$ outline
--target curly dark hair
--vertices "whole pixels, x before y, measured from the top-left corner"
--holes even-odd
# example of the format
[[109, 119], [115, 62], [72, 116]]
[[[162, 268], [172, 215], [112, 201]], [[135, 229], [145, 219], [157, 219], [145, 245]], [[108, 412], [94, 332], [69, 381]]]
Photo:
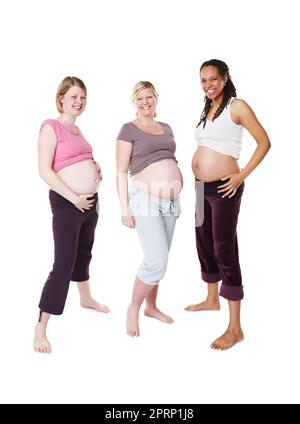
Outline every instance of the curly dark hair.
[[[216, 59], [212, 59], [207, 61], [203, 62], [200, 68], [200, 72], [204, 67], [211, 66], [217, 68], [220, 75], [223, 79], [227, 75], [227, 81], [224, 87], [223, 92], [224, 93], [222, 101], [220, 105], [213, 116], [212, 120], [214, 120], [221, 114], [223, 110], [228, 104], [230, 97], [236, 97], [236, 90], [229, 73], [229, 69], [226, 63], [220, 60]], [[203, 109], [201, 114], [199, 123], [197, 124], [197, 128], [203, 121], [203, 127], [205, 127], [207, 117], [212, 105], [212, 101], [206, 95], [204, 99], [205, 101], [205, 105]]]

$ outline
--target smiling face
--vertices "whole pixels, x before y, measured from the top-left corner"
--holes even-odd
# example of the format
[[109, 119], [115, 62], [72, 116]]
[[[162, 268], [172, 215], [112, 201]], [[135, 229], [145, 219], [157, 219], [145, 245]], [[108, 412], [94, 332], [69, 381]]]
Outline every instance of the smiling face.
[[222, 96], [223, 92], [224, 86], [227, 80], [227, 76], [222, 77], [219, 73], [218, 68], [214, 66], [206, 66], [201, 69], [200, 74], [201, 85], [204, 92], [208, 99], [212, 100], [216, 100]]
[[84, 110], [86, 106], [86, 94], [84, 90], [78, 86], [73, 86], [62, 96], [60, 98], [61, 106], [62, 104], [63, 113], [67, 114], [75, 118], [81, 114]]
[[150, 88], [145, 88], [139, 91], [138, 91], [136, 95], [134, 100], [134, 104], [138, 113], [139, 117], [154, 117], [156, 108], [157, 100], [153, 92]]

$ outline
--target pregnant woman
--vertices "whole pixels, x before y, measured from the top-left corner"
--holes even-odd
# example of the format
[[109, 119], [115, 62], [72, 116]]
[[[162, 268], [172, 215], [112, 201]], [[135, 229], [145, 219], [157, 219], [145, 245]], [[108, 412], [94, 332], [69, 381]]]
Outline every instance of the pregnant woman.
[[[238, 247], [236, 229], [245, 178], [260, 164], [270, 147], [270, 141], [264, 129], [257, 119], [253, 111], [245, 101], [236, 98], [236, 91], [230, 76], [228, 67], [225, 63], [219, 60], [214, 59], [203, 63], [200, 69], [200, 75], [202, 88], [205, 94], [205, 105], [196, 132], [198, 147], [193, 158], [192, 167], [196, 180], [196, 239], [198, 255], [201, 264], [202, 278], [207, 283], [208, 293], [206, 301], [188, 306], [187, 311], [220, 310], [218, 287], [218, 282], [222, 280], [220, 295], [228, 300], [230, 316], [229, 325], [225, 333], [211, 344], [212, 348], [222, 350], [230, 348], [238, 342], [242, 341], [244, 337], [240, 321], [240, 304], [244, 295], [238, 255]], [[246, 128], [256, 141], [257, 146], [252, 157], [241, 172], [238, 162], [241, 146], [243, 128]]]
[[39, 138], [39, 171], [40, 175], [50, 187], [49, 196], [53, 216], [54, 258], [54, 264], [43, 289], [39, 305], [39, 318], [35, 328], [35, 335], [33, 345], [36, 352], [51, 353], [51, 347], [46, 334], [47, 325], [51, 314], [59, 315], [63, 313], [70, 281], [76, 281], [78, 285], [81, 306], [94, 309], [100, 312], [109, 312], [106, 306], [98, 303], [91, 297], [89, 282], [89, 266], [95, 231], [98, 219], [98, 198], [97, 191], [99, 182], [102, 178], [100, 166], [94, 161], [91, 145], [87, 142], [79, 129], [75, 124], [77, 117], [81, 115], [85, 108], [87, 92], [85, 85], [78, 77], [66, 77], [59, 86], [56, 97], [56, 105], [60, 115], [57, 119], [49, 119], [43, 122]]
[[[147, 81], [141, 81], [134, 86], [132, 100], [137, 112], [135, 120], [123, 125], [117, 139], [117, 184], [120, 201], [123, 224], [131, 228], [135, 227], [143, 249], [144, 258], [137, 272], [131, 300], [127, 313], [127, 334], [133, 337], [139, 336], [139, 312], [142, 302], [146, 300], [144, 314], [166, 323], [173, 323], [172, 318], [160, 311], [156, 305], [156, 300], [159, 282], [163, 277], [167, 268], [168, 257], [179, 209], [179, 196], [183, 183], [181, 174], [175, 156], [176, 147], [171, 127], [167, 124], [155, 120], [158, 95], [153, 84]], [[131, 188], [128, 194], [128, 169], [132, 178]]]

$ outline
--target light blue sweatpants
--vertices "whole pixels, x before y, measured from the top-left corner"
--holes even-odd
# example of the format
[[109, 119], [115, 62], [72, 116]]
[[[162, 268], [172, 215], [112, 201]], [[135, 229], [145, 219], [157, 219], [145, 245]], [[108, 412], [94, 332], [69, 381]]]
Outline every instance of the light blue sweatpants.
[[145, 284], [156, 285], [163, 277], [167, 268], [168, 256], [171, 244], [177, 218], [179, 214], [179, 199], [172, 200], [162, 199], [135, 188], [129, 192], [129, 205], [135, 217], [135, 227], [141, 244], [143, 249], [144, 258], [138, 270], [137, 275], [140, 280]]

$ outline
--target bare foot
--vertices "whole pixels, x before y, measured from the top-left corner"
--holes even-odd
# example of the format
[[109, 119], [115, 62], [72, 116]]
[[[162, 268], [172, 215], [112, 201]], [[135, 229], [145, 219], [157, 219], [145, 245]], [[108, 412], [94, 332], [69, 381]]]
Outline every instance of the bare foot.
[[106, 305], [98, 303], [97, 301], [92, 298], [90, 298], [85, 300], [80, 303], [82, 307], [86, 308], [93, 309], [99, 312], [107, 313], [110, 311], [108, 307]]
[[137, 337], [140, 335], [139, 328], [139, 309], [138, 309], [134, 306], [130, 305], [127, 311], [127, 319], [126, 324], [127, 330], [127, 334], [132, 337]]
[[156, 307], [154, 308], [147, 307], [144, 312], [145, 317], [146, 316], [155, 318], [165, 323], [166, 323], [170, 324], [174, 322], [172, 318], [169, 316], [163, 313], [157, 308]]
[[244, 340], [244, 335], [241, 329], [238, 329], [238, 330], [231, 331], [233, 330], [228, 330], [219, 338], [214, 341], [210, 346], [212, 349], [221, 350], [225, 350], [229, 349], [239, 342], [240, 342]]
[[187, 311], [197, 311], [212, 310], [216, 311], [220, 310], [220, 304], [218, 300], [214, 301], [208, 300], [206, 300], [198, 304], [193, 304], [188, 306], [184, 308]]
[[33, 347], [36, 352], [43, 353], [51, 353], [51, 346], [46, 336], [46, 334], [45, 330], [41, 325], [40, 323], [37, 323], [35, 329], [34, 341], [33, 342]]

